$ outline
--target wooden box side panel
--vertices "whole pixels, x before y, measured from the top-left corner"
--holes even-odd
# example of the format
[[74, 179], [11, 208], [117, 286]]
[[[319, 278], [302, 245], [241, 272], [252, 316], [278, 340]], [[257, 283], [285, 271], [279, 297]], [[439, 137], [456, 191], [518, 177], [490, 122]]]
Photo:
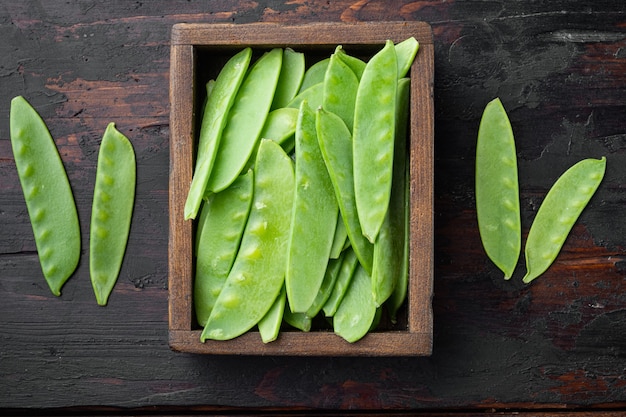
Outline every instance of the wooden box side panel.
[[[170, 164], [170, 213], [169, 268], [170, 345], [172, 349], [195, 353], [213, 354], [327, 356], [400, 356], [429, 355], [432, 351], [432, 333], [433, 213], [433, 100], [432, 96], [433, 70], [433, 48], [430, 27], [423, 22], [394, 22], [386, 24], [350, 24], [326, 23], [291, 26], [259, 24], [234, 25], [226, 24], [176, 24], [172, 32], [170, 92], [171, 113]], [[193, 322], [192, 288], [193, 284], [193, 222], [184, 220], [183, 208], [193, 173], [195, 112], [196, 56], [197, 48], [208, 48], [219, 53], [235, 51], [244, 45], [263, 48], [291, 46], [295, 48], [332, 52], [336, 45], [353, 45], [371, 53], [387, 39], [401, 41], [413, 35], [420, 41], [420, 50], [411, 69], [412, 86], [410, 134], [411, 204], [411, 251], [407, 327], [407, 331], [387, 331], [370, 333], [357, 343], [350, 344], [331, 332], [321, 331], [306, 333], [291, 331], [282, 332], [277, 341], [263, 345], [258, 332], [250, 332], [232, 341], [199, 342], [200, 332]]]

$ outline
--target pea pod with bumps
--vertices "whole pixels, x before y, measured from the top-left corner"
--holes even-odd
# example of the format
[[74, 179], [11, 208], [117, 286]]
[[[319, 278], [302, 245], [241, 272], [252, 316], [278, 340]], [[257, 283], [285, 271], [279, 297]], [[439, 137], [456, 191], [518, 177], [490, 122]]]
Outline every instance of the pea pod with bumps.
[[11, 143], [19, 178], [30, 218], [40, 263], [47, 284], [54, 295], [59, 296], [63, 286], [77, 267], [79, 261], [81, 248], [80, 228], [75, 202], [66, 172], [53, 139], [44, 121], [23, 96], [17, 96], [11, 101], [10, 118], [10, 129]]

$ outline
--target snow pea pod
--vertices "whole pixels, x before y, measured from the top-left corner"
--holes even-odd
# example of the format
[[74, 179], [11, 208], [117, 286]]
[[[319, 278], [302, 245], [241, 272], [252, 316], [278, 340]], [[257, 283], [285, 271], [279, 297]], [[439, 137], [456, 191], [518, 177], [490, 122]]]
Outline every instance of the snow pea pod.
[[504, 274], [506, 280], [511, 277], [517, 264], [521, 248], [521, 229], [518, 176], [515, 144], [512, 129], [505, 110], [500, 100], [496, 98], [486, 105], [479, 127], [476, 151], [475, 172], [475, 189], [476, 207], [479, 231], [484, 249], [490, 259]]
[[387, 41], [384, 47], [369, 60], [362, 75], [356, 97], [354, 116], [353, 138], [354, 178], [354, 191], [357, 210], [363, 233], [370, 242], [374, 244], [388, 208], [392, 181], [396, 96], [398, 78], [397, 73], [397, 60], [393, 42]]
[[406, 129], [408, 120], [410, 81], [407, 77], [398, 81], [396, 116], [396, 135], [394, 149], [394, 158], [392, 188], [389, 207], [386, 214], [374, 247], [372, 278], [372, 291], [375, 303], [377, 307], [381, 306], [392, 294], [402, 273], [404, 252], [405, 234], [405, 195]]
[[271, 342], [277, 339], [283, 319], [286, 303], [286, 293], [284, 285], [271, 308], [259, 322], [257, 326], [262, 340], [265, 344]]
[[194, 282], [194, 304], [197, 322], [202, 326], [206, 323], [217, 298], [227, 278], [236, 257], [250, 210], [253, 196], [253, 171], [249, 170], [246, 174], [239, 177], [225, 190], [219, 193], [211, 195], [203, 206], [200, 216], [204, 221], [198, 225], [197, 233], [199, 237]]
[[23, 96], [17, 96], [11, 100], [10, 117], [10, 132], [12, 149], [18, 174], [30, 219], [42, 271], [49, 288], [54, 295], [59, 296], [61, 288], [77, 267], [80, 256], [81, 244], [79, 221], [73, 195], [66, 172], [53, 139], [44, 121]]
[[215, 159], [215, 164], [208, 181], [207, 188], [213, 192], [218, 192], [229, 186], [236, 178], [244, 168], [257, 144], [271, 105], [280, 72], [282, 60], [282, 52], [281, 48], [275, 48], [258, 59], [251, 67], [240, 87], [228, 115], [228, 119], [224, 128]]
[[314, 85], [301, 92], [288, 103], [287, 107], [292, 108], [298, 109], [301, 103], [306, 100], [309, 104], [310, 107], [314, 109], [322, 105], [324, 84], [325, 83], [321, 82]]
[[284, 284], [286, 264], [286, 250], [288, 242], [291, 216], [290, 210], [284, 208], [292, 207], [295, 183], [293, 162], [280, 146], [273, 141], [262, 139], [255, 166], [253, 203], [237, 257], [201, 335], [201, 342], [207, 339], [226, 340], [239, 336], [257, 324], [270, 309]]
[[311, 318], [315, 317], [321, 310], [329, 298], [332, 292], [341, 267], [341, 264], [343, 260], [343, 253], [338, 259], [330, 259], [328, 263], [323, 282], [314, 301], [306, 312], [306, 315]]
[[606, 165], [606, 157], [599, 159], [585, 159], [575, 164], [562, 174], [549, 191], [539, 209], [530, 229], [525, 246], [525, 252], [527, 272], [522, 281], [528, 283], [544, 273], [555, 260], [572, 228], [582, 212], [599, 186], [604, 176]]
[[303, 92], [311, 87], [315, 85], [323, 82], [327, 66], [328, 66], [331, 58], [326, 58], [322, 60], [315, 63], [308, 68], [305, 72], [298, 94]]
[[359, 81], [354, 73], [337, 54], [333, 54], [328, 65], [324, 80], [323, 96], [322, 105], [324, 109], [337, 115], [342, 119], [351, 132], [354, 120], [355, 100], [359, 85]]
[[351, 69], [359, 81], [361, 78], [366, 65], [366, 62], [360, 59], [347, 54], [345, 50], [341, 46], [337, 46], [335, 50], [335, 54]]
[[290, 48], [283, 49], [283, 56], [281, 70], [278, 81], [271, 108], [273, 110], [285, 107], [297, 94], [304, 77], [305, 69], [305, 57], [303, 53], [297, 52]]
[[326, 317], [332, 317], [336, 312], [346, 292], [357, 265], [359, 263], [353, 248], [347, 248], [343, 255], [339, 271], [330, 295], [322, 308]]
[[288, 302], [291, 312], [303, 313], [307, 311], [315, 299], [323, 280], [334, 237], [338, 213], [338, 207], [331, 181], [320, 150], [316, 132], [316, 116], [305, 100], [301, 105], [296, 130], [296, 153], [295, 176], [296, 186], [291, 221], [286, 274], [285, 278]]
[[102, 306], [106, 305], [109, 297], [118, 278], [124, 256], [129, 235], [135, 196], [136, 174], [136, 164], [134, 150], [129, 139], [116, 129], [114, 123], [110, 123], [104, 133], [99, 152], [94, 190], [90, 228], [90, 276], [97, 303]]
[[349, 238], [348, 240], [347, 230], [344, 223], [341, 213], [338, 213], [334, 239], [331, 249], [330, 258], [333, 259], [337, 259], [345, 248], [347, 243], [349, 244]]
[[316, 120], [318, 139], [323, 157], [330, 176], [343, 220], [346, 227], [348, 236], [352, 246], [360, 262], [369, 274], [372, 269], [373, 255], [373, 245], [363, 235], [356, 206], [354, 191], [353, 162], [351, 137], [348, 128], [338, 115], [326, 111], [322, 108], [317, 110], [317, 116]]
[[396, 44], [395, 47], [397, 57], [398, 71], [398, 78], [402, 78], [405, 77], [409, 70], [419, 49], [419, 43], [414, 37], [410, 37], [401, 42]]
[[371, 290], [371, 277], [361, 265], [357, 265], [355, 271], [348, 288], [336, 312], [333, 317], [333, 324], [334, 332], [349, 342], [353, 343], [359, 340], [371, 329], [374, 324], [377, 313], [377, 308]]
[[[263, 128], [259, 136], [262, 139], [269, 139], [273, 140], [283, 147], [286, 153], [290, 153], [294, 147], [294, 138], [299, 109], [283, 107], [269, 112]], [[246, 170], [253, 168], [258, 150], [258, 143], [247, 162]]]
[[218, 75], [214, 83], [209, 86], [210, 90], [203, 111], [202, 121], [200, 129], [198, 148], [194, 173], [184, 208], [185, 219], [194, 219], [200, 207], [210, 175], [213, 169], [216, 155], [229, 111], [246, 73], [251, 57], [252, 52], [250, 48], [245, 48], [228, 60]]

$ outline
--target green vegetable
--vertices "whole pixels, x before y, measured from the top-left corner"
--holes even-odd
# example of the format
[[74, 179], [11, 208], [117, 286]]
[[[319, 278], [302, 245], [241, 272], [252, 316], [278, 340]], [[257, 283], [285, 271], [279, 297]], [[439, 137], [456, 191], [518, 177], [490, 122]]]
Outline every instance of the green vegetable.
[[284, 207], [292, 207], [295, 184], [293, 165], [292, 161], [278, 144], [270, 140], [262, 139], [255, 164], [254, 193], [252, 207], [237, 257], [201, 335], [201, 340], [211, 339], [224, 340], [239, 336], [257, 324], [269, 311], [283, 287], [286, 267], [286, 251], [290, 228], [291, 212]]
[[314, 85], [322, 83], [324, 79], [327, 67], [330, 61], [330, 58], [326, 58], [317, 62], [310, 66], [305, 72], [298, 94], [302, 93]]
[[372, 270], [373, 256], [373, 246], [363, 235], [356, 207], [354, 187], [352, 145], [350, 133], [346, 125], [338, 116], [323, 109], [318, 109], [316, 119], [318, 139], [323, 157], [331, 179], [341, 214], [345, 224], [350, 242], [359, 260], [368, 273]]
[[518, 177], [514, 136], [506, 112], [499, 99], [495, 99], [486, 105], [480, 124], [476, 152], [475, 190], [477, 215], [480, 235], [485, 252], [492, 261], [505, 275], [505, 279], [510, 279], [517, 264], [521, 247], [521, 228]]
[[251, 58], [252, 52], [250, 48], [246, 48], [230, 59], [220, 72], [214, 83], [208, 86], [206, 104], [203, 110], [202, 123], [200, 129], [199, 141], [194, 174], [184, 209], [185, 219], [195, 219], [205, 193], [206, 186], [213, 168], [218, 147], [221, 140], [222, 133], [228, 114], [245, 75]]
[[30, 219], [36, 245], [43, 274], [52, 293], [59, 297], [61, 288], [75, 270], [80, 257], [81, 245], [80, 229], [73, 194], [63, 164], [51, 135], [45, 123], [33, 107], [20, 95], [11, 100], [10, 119], [10, 132], [13, 154]]
[[281, 70], [278, 81], [271, 108], [273, 110], [285, 107], [297, 94], [302, 83], [305, 71], [305, 57], [303, 53], [298, 52], [286, 47], [283, 51], [283, 56]]
[[327, 266], [322, 284], [314, 301], [306, 312], [306, 315], [311, 318], [315, 317], [321, 310], [329, 298], [332, 292], [340, 270], [343, 259], [343, 253], [338, 259], [330, 259]]
[[599, 159], [585, 159], [572, 166], [558, 179], [549, 191], [539, 209], [530, 229], [525, 246], [525, 252], [527, 272], [523, 279], [524, 283], [529, 283], [547, 270], [550, 265], [554, 262], [573, 226], [601, 183], [606, 169], [606, 157]]
[[395, 129], [395, 117], [397, 80], [397, 62], [394, 44], [388, 40], [383, 48], [369, 60], [362, 75], [356, 97], [353, 136], [354, 182], [354, 191], [357, 210], [363, 234], [370, 242], [374, 244], [388, 208], [391, 189], [393, 165], [393, 153]]
[[413, 37], [411, 37], [395, 45], [398, 67], [398, 78], [402, 78], [405, 77], [409, 70], [419, 49], [419, 42]]
[[280, 72], [283, 55], [281, 49], [275, 48], [258, 59], [251, 67], [244, 79], [238, 91], [232, 106], [229, 111], [228, 118], [222, 134], [213, 169], [207, 185], [208, 189], [213, 192], [218, 192], [229, 186], [241, 172], [245, 166], [257, 144], [271, 105]]
[[335, 333], [349, 342], [355, 342], [363, 337], [372, 327], [377, 314], [377, 310], [371, 290], [371, 276], [358, 264], [345, 294], [336, 312], [333, 317], [333, 325]]
[[353, 71], [344, 62], [336, 53], [331, 56], [325, 76], [322, 106], [325, 110], [333, 113], [339, 116], [344, 122], [350, 131], [352, 131], [354, 116], [356, 94], [359, 86], [359, 81]]
[[337, 46], [335, 50], [335, 54], [351, 69], [359, 81], [361, 78], [366, 65], [366, 62], [358, 58], [352, 56], [346, 53], [342, 46]]
[[92, 208], [90, 231], [90, 275], [97, 302], [101, 306], [106, 305], [111, 292], [117, 280], [122, 264], [129, 235], [135, 196], [136, 176], [136, 164], [134, 151], [131, 142], [110, 123], [104, 133], [99, 152]]
[[353, 275], [356, 268], [359, 263], [353, 248], [347, 248], [343, 255], [339, 271], [330, 295], [322, 308], [326, 317], [332, 317], [336, 312], [344, 297]]
[[203, 206], [200, 215], [204, 221], [198, 225], [197, 233], [199, 242], [198, 244], [194, 282], [194, 303], [196, 318], [199, 324], [203, 326], [206, 322], [232, 267], [239, 248], [243, 233], [249, 214], [253, 197], [253, 171], [251, 170], [237, 178], [233, 184], [222, 192], [211, 195]]
[[286, 293], [284, 285], [270, 309], [262, 319], [258, 322], [258, 329], [263, 343], [269, 343], [277, 339], [278, 337], [285, 310], [286, 300]]
[[292, 108], [298, 109], [301, 103], [306, 100], [309, 104], [310, 107], [314, 109], [322, 105], [324, 85], [325, 84], [322, 82], [314, 85], [301, 92], [288, 103], [287, 107]]
[[305, 101], [301, 104], [296, 131], [296, 157], [295, 176], [296, 186], [291, 221], [291, 228], [289, 240], [286, 277], [285, 276], [288, 302], [292, 312], [304, 313], [309, 309], [315, 298], [322, 283], [334, 238], [338, 212], [338, 205], [334, 194], [333, 187], [320, 150], [316, 132], [316, 116]]

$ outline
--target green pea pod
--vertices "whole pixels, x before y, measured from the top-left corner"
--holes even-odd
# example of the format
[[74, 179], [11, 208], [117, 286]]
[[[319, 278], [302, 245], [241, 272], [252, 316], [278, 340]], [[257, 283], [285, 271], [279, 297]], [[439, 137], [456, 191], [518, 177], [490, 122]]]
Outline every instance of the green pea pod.
[[256, 325], [270, 309], [284, 284], [286, 264], [286, 250], [289, 234], [291, 214], [287, 207], [292, 207], [295, 184], [293, 162], [280, 146], [273, 141], [262, 139], [255, 166], [253, 203], [237, 257], [201, 335], [201, 341], [208, 339], [225, 340], [237, 337]]
[[337, 223], [334, 237], [330, 255], [330, 259], [338, 259], [345, 247], [347, 242], [349, 242], [347, 231], [341, 213], [338, 213]]
[[352, 56], [346, 53], [342, 46], [337, 46], [335, 50], [335, 54], [351, 69], [359, 81], [361, 78], [366, 65], [366, 62], [358, 58]]
[[404, 253], [405, 233], [405, 198], [406, 144], [407, 140], [406, 131], [408, 120], [410, 84], [409, 78], [404, 78], [398, 81], [396, 123], [397, 124], [394, 151], [393, 180], [389, 207], [374, 247], [372, 278], [372, 291], [377, 307], [381, 306], [392, 294], [402, 273]]
[[[270, 111], [268, 115], [259, 137], [263, 139], [271, 139], [281, 145], [287, 154], [293, 150], [294, 144], [294, 138], [299, 109], [285, 107]], [[246, 170], [253, 168], [258, 150], [258, 143], [246, 165]]]
[[12, 149], [31, 224], [43, 274], [52, 294], [59, 296], [62, 287], [77, 267], [80, 256], [81, 246], [80, 228], [74, 199], [67, 175], [53, 139], [45, 123], [33, 107], [20, 95], [11, 100], [10, 119], [10, 132]]
[[573, 226], [601, 183], [606, 169], [606, 157], [599, 159], [585, 159], [570, 167], [553, 185], [544, 199], [530, 228], [525, 247], [525, 252], [527, 272], [522, 282], [528, 283], [544, 273], [554, 261], [558, 255]]
[[298, 94], [302, 93], [314, 85], [319, 84], [323, 82], [327, 66], [328, 66], [331, 58], [326, 58], [322, 60], [315, 63], [308, 68], [305, 72]]
[[219, 193], [211, 195], [203, 206], [199, 217], [204, 220], [198, 227], [196, 232], [199, 237], [194, 282], [194, 305], [197, 321], [201, 326], [205, 324], [227, 278], [238, 251], [249, 214], [253, 197], [253, 171], [249, 170], [246, 174], [239, 177], [226, 189]]
[[321, 151], [332, 182], [339, 207], [351, 244], [360, 262], [369, 274], [372, 269], [373, 255], [373, 246], [363, 235], [357, 211], [354, 192], [352, 145], [350, 133], [347, 127], [340, 117], [323, 109], [318, 109], [316, 122], [318, 139]]
[[391, 41], [387, 41], [384, 47], [370, 59], [365, 68], [357, 91], [354, 115], [353, 142], [354, 174], [354, 191], [357, 210], [363, 234], [373, 244], [376, 239], [388, 208], [392, 182], [395, 117], [397, 82], [397, 60], [394, 46]]
[[238, 91], [228, 115], [228, 119], [224, 128], [215, 160], [215, 164], [211, 173], [207, 187], [211, 192], [218, 192], [229, 186], [243, 170], [258, 142], [270, 108], [277, 84], [282, 62], [282, 52], [281, 48], [276, 48], [265, 54], [254, 63], [245, 77]]
[[377, 314], [377, 310], [371, 290], [371, 276], [358, 264], [351, 280], [348, 288], [333, 318], [333, 326], [335, 333], [351, 343], [358, 341], [372, 328]]
[[245, 75], [250, 61], [252, 52], [250, 48], [246, 48], [234, 56], [226, 63], [213, 84], [210, 86], [211, 90], [204, 107], [200, 130], [198, 148], [194, 173], [184, 208], [185, 219], [195, 219], [200, 207], [210, 175], [213, 169], [216, 155], [228, 114]]
[[357, 265], [359, 263], [355, 253], [352, 248], [346, 249], [341, 261], [341, 265], [336, 279], [330, 295], [322, 308], [326, 317], [332, 317], [336, 312], [346, 292]]
[[355, 100], [359, 85], [359, 81], [354, 73], [351, 69], [337, 54], [332, 54], [325, 76], [322, 106], [324, 109], [337, 115], [342, 119], [350, 131], [352, 131], [354, 118]]
[[512, 129], [505, 110], [500, 100], [496, 98], [485, 107], [479, 128], [476, 151], [475, 192], [477, 216], [480, 235], [484, 249], [490, 259], [504, 274], [506, 280], [511, 277], [517, 264], [521, 248], [521, 229], [518, 176], [515, 144]]
[[319, 83], [314, 85], [301, 92], [293, 99], [288, 103], [287, 107], [292, 108], [298, 109], [301, 103], [306, 100], [309, 104], [310, 107], [314, 109], [322, 105], [323, 98], [324, 82]]
[[338, 213], [338, 207], [332, 184], [321, 153], [316, 132], [316, 116], [314, 111], [310, 109], [306, 101], [301, 104], [296, 131], [296, 155], [295, 176], [296, 184], [288, 250], [286, 281], [287, 298], [292, 312], [305, 313], [313, 302], [323, 281], [334, 237]]
[[332, 292], [341, 267], [343, 256], [336, 259], [330, 259], [328, 263], [323, 282], [314, 301], [305, 314], [311, 318], [315, 317], [321, 310], [329, 298]]
[[398, 71], [398, 78], [402, 78], [405, 77], [409, 70], [419, 49], [419, 42], [413, 37], [411, 37], [401, 42], [396, 44], [395, 47], [397, 57]]
[[270, 309], [262, 319], [258, 322], [258, 329], [263, 343], [270, 343], [278, 338], [279, 333], [285, 310], [286, 302], [286, 292], [283, 286], [278, 296]]
[[97, 303], [102, 306], [106, 305], [120, 272], [129, 235], [135, 196], [136, 176], [136, 164], [135, 155], [131, 142], [110, 123], [104, 133], [99, 152], [94, 190], [90, 229], [90, 276]]
[[285, 322], [291, 326], [304, 332], [309, 332], [312, 327], [312, 319], [304, 313], [296, 313], [292, 312], [286, 307], [283, 318]]
[[273, 110], [285, 107], [297, 94], [304, 77], [305, 69], [305, 57], [303, 53], [297, 52], [290, 48], [283, 49], [283, 56], [281, 70], [278, 81], [271, 108]]

